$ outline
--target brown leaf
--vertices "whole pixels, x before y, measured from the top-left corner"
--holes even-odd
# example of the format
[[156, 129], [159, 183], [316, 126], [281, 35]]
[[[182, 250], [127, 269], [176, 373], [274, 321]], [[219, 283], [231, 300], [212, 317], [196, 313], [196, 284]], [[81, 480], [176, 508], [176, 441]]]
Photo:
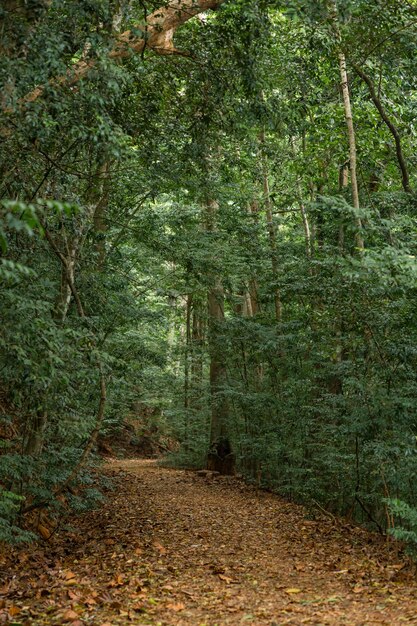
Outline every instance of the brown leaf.
[[161, 555], [165, 555], [167, 552], [166, 548], [163, 545], [158, 542], [154, 542], [153, 544], [154, 546], [158, 551]]
[[236, 582], [236, 581], [232, 579], [232, 578], [220, 573], [221, 574], [218, 574], [219, 579], [229, 584]]
[[109, 585], [111, 587], [119, 587], [125, 584], [124, 576], [122, 574], [118, 574], [115, 578], [115, 579], [110, 582]]
[[10, 616], [13, 617], [17, 615], [21, 612], [21, 609], [18, 607], [14, 605], [13, 605], [9, 607], [8, 611]]
[[67, 594], [69, 599], [74, 601], [78, 601], [80, 597], [79, 594], [75, 593], [74, 591], [68, 590]]
[[65, 622], [71, 622], [75, 620], [78, 620], [79, 617], [77, 613], [73, 610], [72, 609], [68, 609], [63, 615], [61, 619]]
[[175, 612], [179, 612], [185, 609], [185, 604], [180, 602], [178, 603], [171, 603], [166, 605], [166, 609], [167, 608]]
[[50, 538], [51, 534], [51, 533], [47, 527], [41, 524], [39, 524], [37, 529], [38, 529], [39, 532], [44, 539], [47, 540]]

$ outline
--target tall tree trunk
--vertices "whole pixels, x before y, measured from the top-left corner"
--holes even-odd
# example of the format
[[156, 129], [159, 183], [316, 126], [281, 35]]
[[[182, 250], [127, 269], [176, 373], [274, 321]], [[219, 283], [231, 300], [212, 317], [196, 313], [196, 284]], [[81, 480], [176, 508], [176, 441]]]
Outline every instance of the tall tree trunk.
[[[360, 206], [357, 177], [357, 165], [356, 142], [353, 120], [346, 63], [346, 58], [342, 48], [342, 39], [339, 24], [337, 3], [336, 0], [329, 0], [329, 11], [338, 48], [339, 66], [341, 85], [345, 115], [345, 119], [348, 133], [350, 171], [351, 181], [352, 203], [354, 208], [359, 210]], [[355, 237], [357, 249], [361, 252], [364, 250], [364, 241], [362, 235], [362, 222], [359, 216], [356, 216], [356, 223], [358, 230]]]
[[40, 407], [36, 412], [36, 414], [31, 416], [29, 419], [28, 427], [24, 437], [23, 450], [24, 455], [36, 457], [40, 455], [42, 451], [44, 443], [44, 433], [47, 422], [47, 413], [45, 407]]
[[[268, 161], [266, 150], [266, 146], [265, 129], [263, 128], [259, 136], [262, 167], [263, 193], [263, 199], [269, 238], [271, 261], [273, 279], [276, 283], [278, 280], [278, 259], [277, 254], [276, 231], [273, 219], [272, 206], [270, 194], [269, 180]], [[279, 289], [275, 284], [274, 293], [274, 299], [275, 317], [277, 321], [281, 321], [282, 317], [282, 306]]]
[[205, 310], [205, 301], [203, 304], [195, 295], [193, 299], [192, 322], [192, 332], [191, 343], [192, 347], [191, 370], [191, 395], [190, 400], [191, 408], [196, 411], [201, 410], [202, 406], [201, 398], [203, 382], [203, 357], [202, 350], [205, 337], [205, 312], [203, 314], [203, 309]]
[[65, 265], [61, 263], [61, 278], [60, 289], [55, 304], [54, 317], [62, 323], [66, 319], [71, 301], [72, 294], [70, 284], [75, 284], [75, 266], [87, 234], [92, 222], [96, 240], [95, 247], [98, 268], [103, 269], [106, 251], [105, 246], [105, 237], [107, 226], [105, 216], [108, 200], [108, 162], [106, 162], [97, 169], [88, 192], [85, 213], [81, 215], [77, 230], [80, 234], [70, 239], [64, 226], [62, 230], [62, 236], [60, 244], [61, 253], [65, 258]]
[[108, 205], [109, 181], [108, 175], [109, 167], [109, 162], [105, 161], [102, 165], [98, 167], [97, 173], [93, 182], [90, 194], [90, 203], [93, 216], [93, 223], [96, 243], [95, 246], [97, 257], [97, 266], [100, 271], [103, 270], [106, 254], [106, 233], [108, 229], [108, 225], [106, 219], [106, 212]]
[[[339, 192], [343, 192], [347, 188], [349, 183], [348, 174], [348, 163], [344, 163], [339, 169]], [[345, 229], [342, 221], [339, 226], [339, 241], [338, 241], [340, 253], [343, 254], [345, 246]]]
[[[312, 238], [310, 225], [308, 217], [303, 198], [303, 195], [300, 182], [297, 176], [296, 184], [297, 196], [299, 206], [303, 225], [305, 240], [306, 255], [308, 259], [312, 259]], [[290, 143], [294, 159], [296, 157], [296, 151], [294, 141], [291, 136]], [[303, 154], [305, 151], [305, 145], [306, 141], [305, 137], [305, 133], [303, 133], [303, 141], [302, 146]]]
[[[97, 365], [99, 375], [100, 397], [94, 427], [88, 439], [85, 447], [77, 463], [64, 483], [59, 488], [56, 492], [61, 492], [73, 480], [85, 463], [96, 442], [104, 419], [106, 402], [106, 384], [103, 366], [100, 359]], [[45, 236], [53, 252], [57, 257], [61, 263], [71, 294], [74, 299], [79, 318], [86, 319], [86, 314], [76, 287], [68, 263], [68, 259], [62, 252], [48, 229], [46, 224], [41, 221]], [[96, 341], [94, 337], [94, 342], [93, 351], [96, 347]]]
[[[250, 309], [253, 316], [260, 312], [260, 307], [258, 293], [259, 290], [258, 285], [257, 277], [253, 275], [248, 280], [247, 296], [250, 301]], [[248, 209], [249, 214], [252, 215], [256, 223], [258, 223], [259, 213], [259, 203], [256, 199], [249, 204]]]
[[[230, 415], [229, 414], [229, 404], [224, 392], [227, 377], [225, 351], [219, 336], [224, 322], [224, 292], [221, 278], [216, 275], [211, 275], [208, 296], [209, 343], [210, 365], [210, 384], [211, 406], [210, 440], [207, 461], [207, 468], [225, 474], [233, 474], [235, 461], [228, 432]], [[218, 206], [217, 201], [209, 200], [206, 207], [206, 229], [212, 232], [216, 229], [216, 217]]]
[[[191, 328], [192, 306], [193, 298], [192, 294], [188, 294], [186, 300], [186, 337], [184, 361], [184, 407], [187, 412], [190, 407], [190, 361], [192, 345], [191, 332]], [[188, 419], [187, 414], [185, 419]]]
[[69, 308], [71, 300], [71, 291], [67, 277], [67, 272], [68, 272], [71, 283], [75, 283], [75, 265], [80, 243], [80, 238], [75, 236], [71, 243], [67, 241], [66, 233], [63, 234], [66, 245], [66, 266], [61, 268], [61, 276], [60, 289], [55, 305], [54, 318], [62, 323], [65, 321]]

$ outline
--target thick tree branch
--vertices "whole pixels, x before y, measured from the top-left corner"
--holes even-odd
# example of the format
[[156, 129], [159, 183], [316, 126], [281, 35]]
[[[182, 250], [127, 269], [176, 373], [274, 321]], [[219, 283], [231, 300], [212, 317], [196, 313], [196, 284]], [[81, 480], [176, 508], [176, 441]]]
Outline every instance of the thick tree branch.
[[366, 84], [368, 88], [370, 96], [382, 119], [390, 131], [394, 138], [398, 163], [402, 174], [402, 185], [405, 192], [411, 193], [411, 189], [407, 165], [402, 151], [401, 140], [398, 130], [389, 117], [384, 108], [381, 101], [376, 92], [373, 82], [365, 72], [356, 64], [352, 64], [355, 71]]
[[[172, 0], [169, 5], [159, 8], [148, 16], [145, 23], [134, 31], [128, 30], [118, 35], [115, 45], [108, 55], [113, 60], [123, 59], [133, 54], [141, 54], [145, 48], [150, 49], [159, 54], [166, 55], [179, 53], [174, 46], [173, 39], [175, 31], [183, 24], [196, 15], [209, 9], [215, 9], [225, 0]], [[52, 80], [50, 84], [71, 86], [75, 84], [85, 76], [96, 64], [96, 59], [85, 60], [81, 58], [64, 75]], [[21, 100], [24, 102], [33, 102], [43, 94], [45, 86], [39, 86], [34, 89]]]
[[65, 278], [67, 282], [75, 301], [77, 309], [78, 314], [80, 318], [86, 318], [85, 313], [82, 304], [75, 286], [69, 269], [67, 260], [61, 252], [58, 247], [50, 233], [46, 227], [45, 223], [41, 220], [41, 224], [44, 230], [45, 236], [52, 249], [55, 254], [60, 260], [64, 270], [65, 274]]

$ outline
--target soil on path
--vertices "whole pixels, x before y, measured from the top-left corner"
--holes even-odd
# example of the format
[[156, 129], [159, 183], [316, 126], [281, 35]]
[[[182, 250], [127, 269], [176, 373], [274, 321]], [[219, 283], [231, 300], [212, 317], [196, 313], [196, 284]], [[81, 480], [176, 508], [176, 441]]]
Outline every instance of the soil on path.
[[112, 461], [110, 465], [116, 486], [101, 509], [72, 520], [73, 531], [54, 535], [46, 545], [3, 558], [3, 573], [0, 586], [0, 622], [18, 625], [122, 626], [133, 624], [155, 626], [211, 626], [236, 625], [271, 626], [311, 624], [317, 625], [392, 626], [417, 623], [417, 582], [410, 569], [382, 539], [361, 529], [329, 519], [308, 520], [303, 508], [229, 478], [208, 478], [192, 472], [163, 469], [149, 460]]

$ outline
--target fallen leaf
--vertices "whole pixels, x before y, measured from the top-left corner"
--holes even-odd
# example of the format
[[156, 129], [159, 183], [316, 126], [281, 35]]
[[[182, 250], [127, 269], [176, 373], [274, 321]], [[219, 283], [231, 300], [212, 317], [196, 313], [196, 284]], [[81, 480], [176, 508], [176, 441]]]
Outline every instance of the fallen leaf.
[[124, 577], [122, 574], [118, 574], [115, 579], [110, 582], [109, 585], [111, 587], [119, 587], [124, 585], [125, 583]]
[[288, 588], [283, 591], [288, 594], [296, 594], [301, 593], [302, 590], [298, 588]]
[[47, 540], [51, 537], [51, 533], [48, 528], [44, 526], [41, 524], [38, 525], [38, 530], [42, 537], [46, 540]]
[[175, 612], [177, 612], [181, 611], [185, 609], [185, 604], [180, 602], [181, 603], [171, 603], [166, 605], [167, 608]]
[[74, 601], [78, 601], [80, 597], [78, 594], [73, 591], [69, 590], [68, 590], [67, 594], [69, 599]]
[[108, 539], [105, 539], [103, 543], [105, 544], [103, 545], [114, 545], [116, 543], [114, 539], [110, 538], [106, 538]]
[[231, 583], [235, 582], [232, 578], [227, 576], [223, 574], [218, 574], [219, 579], [227, 583], [227, 584], [231, 584]]
[[163, 545], [158, 542], [154, 542], [153, 544], [154, 546], [158, 551], [161, 555], [165, 555], [167, 552], [166, 548]]
[[18, 607], [14, 605], [12, 605], [8, 610], [10, 616], [13, 617], [17, 615], [21, 612], [21, 609]]
[[75, 620], [78, 620], [79, 617], [77, 613], [71, 609], [69, 609], [63, 614], [62, 619], [65, 622], [71, 622]]

